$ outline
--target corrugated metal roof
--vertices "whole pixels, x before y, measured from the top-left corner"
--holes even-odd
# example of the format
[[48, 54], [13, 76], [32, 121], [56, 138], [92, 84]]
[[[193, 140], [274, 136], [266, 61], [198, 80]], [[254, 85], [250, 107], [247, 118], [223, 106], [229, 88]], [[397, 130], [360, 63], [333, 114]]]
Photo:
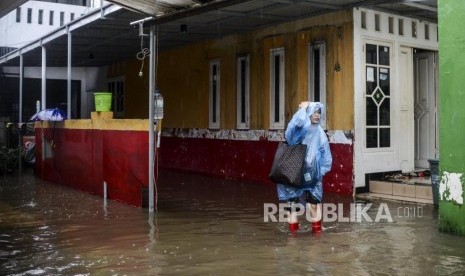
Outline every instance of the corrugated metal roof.
[[108, 1], [122, 6], [126, 9], [117, 8], [113, 5], [108, 5], [103, 8], [85, 16], [79, 21], [75, 21], [9, 55], [0, 58], [0, 65], [17, 65], [19, 53], [23, 53], [25, 66], [41, 66], [41, 53], [40, 46], [45, 45], [47, 49], [53, 50], [47, 56], [47, 66], [67, 66], [67, 28], [72, 34], [73, 51], [72, 62], [73, 66], [100, 66], [134, 57], [140, 50], [140, 39], [138, 30], [130, 23], [150, 16], [154, 18], [144, 25], [156, 24], [158, 28], [159, 49], [163, 50], [202, 40], [223, 37], [231, 34], [322, 14], [339, 10], [351, 9], [355, 7], [363, 7], [420, 19], [432, 22], [437, 22], [437, 0], [429, 0], [306, 0], [207, 0], [203, 1], [179, 0], [166, 1], [150, 0], [111, 0]]
[[0, 18], [4, 16], [15, 9], [19, 6], [23, 4], [29, 0], [1, 0], [0, 3]]

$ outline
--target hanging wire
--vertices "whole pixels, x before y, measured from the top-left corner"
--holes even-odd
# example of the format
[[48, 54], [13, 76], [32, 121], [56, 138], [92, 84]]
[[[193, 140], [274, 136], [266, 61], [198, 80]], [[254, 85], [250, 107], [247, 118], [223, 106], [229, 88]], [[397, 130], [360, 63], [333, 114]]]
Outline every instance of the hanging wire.
[[[140, 35], [139, 35], [141, 40], [140, 43], [140, 53], [139, 51], [136, 55], [136, 58], [141, 61], [141, 67], [139, 73], [139, 77], [143, 77], [143, 71], [145, 58], [150, 55], [150, 51], [148, 48], [144, 48], [143, 45], [143, 40], [146, 35], [141, 32], [140, 31]], [[139, 27], [142, 28], [142, 25]]]

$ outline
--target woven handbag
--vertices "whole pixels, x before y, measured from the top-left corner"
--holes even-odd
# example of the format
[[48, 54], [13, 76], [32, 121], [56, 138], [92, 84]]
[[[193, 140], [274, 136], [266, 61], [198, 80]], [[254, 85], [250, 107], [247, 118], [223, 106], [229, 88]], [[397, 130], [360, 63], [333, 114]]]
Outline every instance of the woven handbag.
[[269, 175], [269, 179], [275, 183], [291, 186], [298, 187], [303, 184], [303, 176], [305, 165], [304, 163], [305, 159], [307, 146], [303, 144], [289, 145], [284, 142], [280, 142], [277, 149], [271, 169]]

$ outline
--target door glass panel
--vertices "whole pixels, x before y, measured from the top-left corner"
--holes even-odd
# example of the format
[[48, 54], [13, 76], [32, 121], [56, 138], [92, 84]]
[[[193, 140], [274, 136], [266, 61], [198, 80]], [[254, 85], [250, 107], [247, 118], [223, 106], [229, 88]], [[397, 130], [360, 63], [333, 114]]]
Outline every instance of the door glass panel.
[[381, 65], [385, 65], [389, 66], [389, 55], [390, 57], [389, 51], [389, 47], [380, 45], [379, 48], [379, 64]]
[[389, 126], [390, 124], [390, 99], [386, 97], [379, 107], [380, 113], [380, 125], [383, 126]]
[[369, 64], [377, 64], [377, 49], [376, 45], [368, 44], [366, 44], [366, 63]]
[[368, 128], [367, 131], [366, 140], [367, 148], [376, 148], [378, 145], [377, 141], [378, 139], [377, 135], [378, 129], [376, 128]]
[[390, 147], [390, 129], [388, 128], [381, 128], [380, 131], [380, 147]]
[[366, 144], [367, 148], [373, 148], [390, 147], [390, 133], [390, 121], [390, 106], [390, 47], [381, 45], [366, 44], [366, 58], [365, 62], [366, 66], [366, 91], [365, 98], [366, 138]]
[[387, 68], [380, 68], [379, 71], [379, 85], [382, 91], [385, 95], [390, 95], [390, 80], [389, 69]]
[[367, 95], [371, 95], [374, 91], [376, 88], [377, 84], [376, 79], [377, 81], [377, 68], [375, 67], [368, 66], [366, 69], [366, 91]]
[[376, 104], [372, 98], [367, 98], [366, 103], [366, 122], [367, 126], [376, 126], [378, 125], [377, 121], [378, 117], [377, 112], [378, 112], [378, 108]]

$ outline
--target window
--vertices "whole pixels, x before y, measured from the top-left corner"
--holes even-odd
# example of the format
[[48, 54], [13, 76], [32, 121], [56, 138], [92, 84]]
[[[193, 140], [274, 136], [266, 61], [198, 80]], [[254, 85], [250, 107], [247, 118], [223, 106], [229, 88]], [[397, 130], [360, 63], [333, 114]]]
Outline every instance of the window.
[[404, 35], [404, 32], [403, 19], [398, 19], [398, 34], [400, 35]]
[[380, 27], [380, 14], [375, 14], [375, 29], [376, 31], [380, 31], [381, 30]]
[[113, 97], [113, 111], [116, 118], [120, 118], [124, 116], [124, 108], [125, 96], [124, 98], [125, 92], [124, 94], [125, 86], [124, 77], [117, 77], [119, 78], [112, 79], [108, 81], [108, 86], [109, 92], [112, 92]]
[[60, 26], [63, 26], [64, 24], [64, 12], [60, 12]]
[[41, 25], [43, 24], [43, 10], [41, 9], [39, 9], [38, 14], [38, 24]]
[[284, 48], [279, 48], [277, 49], [272, 49], [270, 52], [270, 129], [284, 129], [284, 118], [285, 82], [284, 53]]
[[424, 27], [425, 35], [424, 33], [425, 37], [425, 40], [429, 40], [430, 39], [430, 35], [429, 24], [425, 24]]
[[75, 17], [75, 14], [74, 13], [70, 13], [70, 21], [73, 21]]
[[367, 28], [366, 25], [366, 13], [367, 12], [363, 11], [361, 13], [361, 27], [362, 29], [366, 29]]
[[19, 23], [21, 22], [21, 7], [18, 7], [16, 10], [16, 22]]
[[49, 14], [49, 25], [51, 25], [51, 27], [54, 23], [54, 11], [50, 11]]
[[[317, 42], [309, 45], [309, 74], [308, 78], [309, 88], [309, 97], [308, 97], [311, 101], [320, 102], [326, 106], [326, 61], [325, 46], [325, 42]], [[326, 127], [326, 118], [322, 116], [320, 124], [324, 130]]]
[[392, 34], [394, 34], [394, 19], [393, 17], [389, 17], [388, 20], [389, 33]]
[[366, 57], [365, 61], [366, 67], [366, 91], [365, 95], [366, 119], [366, 148], [385, 148], [391, 146], [391, 107], [390, 102], [391, 98], [390, 91], [390, 47], [382, 45], [366, 44], [365, 47]]
[[209, 128], [216, 129], [220, 128], [220, 60], [211, 60], [209, 66]]
[[412, 32], [412, 37], [415, 38], [417, 37], [417, 23], [414, 21], [411, 22]]
[[245, 56], [239, 57], [237, 59], [237, 129], [249, 129], [249, 102], [250, 80], [250, 60], [249, 55]]
[[32, 8], [28, 8], [27, 13], [27, 23], [32, 23]]

